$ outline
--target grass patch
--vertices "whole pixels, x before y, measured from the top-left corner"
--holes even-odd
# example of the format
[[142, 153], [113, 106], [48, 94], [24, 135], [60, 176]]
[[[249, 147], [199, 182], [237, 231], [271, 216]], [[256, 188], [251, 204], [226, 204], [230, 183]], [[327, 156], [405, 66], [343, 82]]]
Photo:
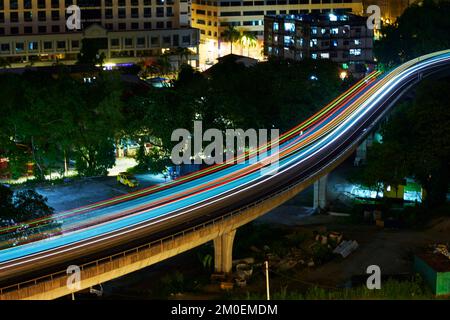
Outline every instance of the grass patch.
[[[318, 287], [313, 287], [305, 292], [292, 291], [288, 291], [287, 286], [276, 292], [272, 293], [273, 300], [429, 300], [436, 299], [431, 292], [425, 285], [419, 276], [414, 281], [405, 281], [389, 280], [382, 284], [381, 290], [370, 290], [364, 286], [351, 288], [335, 289], [326, 289]], [[265, 299], [265, 294], [253, 294], [247, 293], [246, 299], [253, 300]]]

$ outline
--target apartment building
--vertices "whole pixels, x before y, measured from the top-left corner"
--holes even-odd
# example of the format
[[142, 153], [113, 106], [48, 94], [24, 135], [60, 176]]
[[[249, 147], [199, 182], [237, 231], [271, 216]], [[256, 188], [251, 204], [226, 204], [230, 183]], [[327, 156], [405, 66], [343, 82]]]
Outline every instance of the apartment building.
[[[190, 0], [0, 0], [0, 57], [6, 60], [14, 66], [20, 66], [32, 62], [43, 65], [47, 65], [57, 62], [70, 64], [75, 62], [81, 46], [82, 38], [96, 39], [101, 51], [105, 54], [107, 63], [125, 63], [136, 62], [144, 58], [157, 56], [167, 50], [181, 47], [191, 49], [192, 53], [188, 58], [190, 64], [198, 64], [199, 31], [190, 27]], [[77, 5], [81, 10], [81, 30], [69, 30], [66, 25], [67, 19], [72, 15], [65, 10], [72, 5]]]
[[342, 68], [347, 70], [357, 77], [361, 77], [373, 68], [374, 64], [373, 51], [373, 30], [367, 28], [367, 17], [350, 14], [321, 13], [320, 14], [287, 15], [265, 16], [265, 25], [264, 51], [267, 56], [291, 60], [314, 59], [330, 59], [341, 64]]
[[226, 45], [226, 42], [221, 39], [223, 32], [229, 25], [235, 26], [237, 30], [251, 32], [255, 34], [262, 44], [264, 29], [264, 15], [292, 14], [316, 13], [335, 12], [351, 12], [359, 14], [363, 12], [362, 0], [247, 0], [192, 0], [192, 26], [200, 30], [201, 43], [207, 43], [211, 48], [215, 47], [219, 49], [219, 54], [226, 54], [230, 52], [220, 52], [221, 45]]

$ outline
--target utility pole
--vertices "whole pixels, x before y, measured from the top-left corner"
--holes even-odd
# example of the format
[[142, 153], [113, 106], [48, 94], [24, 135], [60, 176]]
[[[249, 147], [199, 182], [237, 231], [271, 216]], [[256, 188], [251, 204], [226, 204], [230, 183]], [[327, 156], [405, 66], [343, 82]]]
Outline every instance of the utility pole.
[[265, 264], [266, 281], [266, 288], [267, 296], [267, 300], [270, 300], [270, 296], [269, 281], [269, 271], [268, 262], [266, 259]]

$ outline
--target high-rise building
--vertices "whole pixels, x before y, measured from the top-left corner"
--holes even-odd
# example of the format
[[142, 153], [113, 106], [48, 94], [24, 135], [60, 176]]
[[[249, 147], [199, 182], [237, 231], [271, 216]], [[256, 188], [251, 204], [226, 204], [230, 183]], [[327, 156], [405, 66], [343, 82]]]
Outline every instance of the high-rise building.
[[[0, 58], [4, 58], [14, 66], [20, 66], [31, 61], [40, 64], [50, 64], [55, 62], [68, 63], [75, 63], [83, 38], [94, 39], [106, 57], [105, 61], [110, 63], [135, 62], [143, 58], [157, 56], [167, 50], [182, 47], [192, 49], [192, 54], [188, 58], [193, 65], [198, 64], [199, 31], [190, 27], [190, 0], [0, 0]], [[81, 10], [81, 30], [69, 30], [66, 24], [67, 20], [73, 13], [67, 13], [67, 8], [72, 5], [77, 5]]]
[[321, 14], [285, 15], [265, 16], [265, 29], [264, 50], [266, 55], [282, 59], [298, 60], [309, 59], [329, 59], [340, 64], [343, 70], [347, 70], [357, 77], [362, 77], [374, 67], [373, 44], [374, 30], [367, 28], [366, 17], [349, 14], [322, 13]]
[[223, 38], [223, 33], [226, 28], [231, 25], [236, 27], [241, 32], [245, 31], [254, 33], [262, 45], [264, 30], [264, 15], [292, 14], [317, 13], [337, 12], [335, 13], [348, 12], [352, 12], [360, 15], [363, 11], [362, 0], [192, 0], [192, 26], [200, 30], [201, 43], [209, 47], [211, 53], [214, 49], [219, 56], [229, 53], [229, 48], [224, 50], [222, 47], [227, 45], [227, 41]]

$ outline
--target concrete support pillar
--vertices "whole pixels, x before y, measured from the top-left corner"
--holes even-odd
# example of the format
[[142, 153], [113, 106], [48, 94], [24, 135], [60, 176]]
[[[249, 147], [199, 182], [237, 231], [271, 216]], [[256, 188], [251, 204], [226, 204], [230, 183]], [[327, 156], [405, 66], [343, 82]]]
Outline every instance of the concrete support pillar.
[[324, 209], [327, 205], [327, 181], [328, 175], [326, 175], [317, 180], [314, 184], [314, 199], [313, 208], [316, 209]]
[[220, 273], [230, 273], [232, 270], [232, 253], [234, 238], [237, 230], [233, 230], [220, 236], [214, 239], [214, 260], [215, 272]]

